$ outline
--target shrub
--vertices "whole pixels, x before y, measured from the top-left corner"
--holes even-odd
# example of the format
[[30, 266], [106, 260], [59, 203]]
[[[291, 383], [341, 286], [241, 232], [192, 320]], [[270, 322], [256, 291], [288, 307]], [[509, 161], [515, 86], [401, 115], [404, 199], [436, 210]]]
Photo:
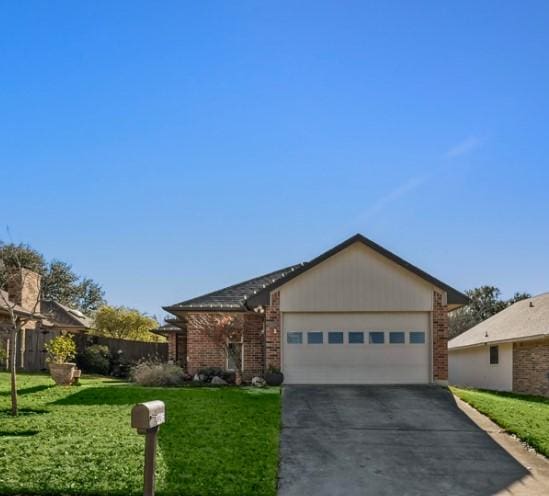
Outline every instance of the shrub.
[[185, 376], [183, 369], [175, 364], [170, 364], [154, 360], [149, 359], [138, 362], [135, 366], [131, 368], [130, 375], [130, 379], [140, 385], [147, 386], [174, 386], [183, 384]]
[[204, 382], [211, 382], [212, 378], [217, 376], [229, 383], [235, 383], [235, 372], [222, 369], [218, 367], [208, 367], [199, 370], [198, 373], [199, 375], [204, 376]]
[[58, 364], [66, 363], [69, 360], [74, 358], [76, 354], [76, 346], [72, 336], [68, 335], [61, 335], [54, 338], [45, 344], [45, 348], [48, 354], [47, 362]]
[[87, 347], [82, 353], [78, 355], [78, 364], [81, 369], [89, 373], [93, 373], [105, 375], [109, 374], [111, 367], [111, 357], [108, 346], [98, 344]]

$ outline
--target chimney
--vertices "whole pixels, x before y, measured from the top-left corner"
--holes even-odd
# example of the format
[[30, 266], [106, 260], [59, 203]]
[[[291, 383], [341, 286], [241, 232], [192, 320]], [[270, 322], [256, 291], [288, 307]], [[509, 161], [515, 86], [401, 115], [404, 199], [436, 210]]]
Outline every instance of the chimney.
[[35, 272], [25, 268], [21, 268], [13, 271], [8, 278], [8, 294], [10, 300], [30, 312], [40, 312], [40, 300], [41, 276]]

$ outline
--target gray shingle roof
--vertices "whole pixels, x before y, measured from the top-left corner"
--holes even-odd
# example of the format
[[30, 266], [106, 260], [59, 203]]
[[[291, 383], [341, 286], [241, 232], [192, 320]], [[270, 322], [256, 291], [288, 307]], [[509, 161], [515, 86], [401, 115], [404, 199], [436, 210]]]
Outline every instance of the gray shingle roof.
[[549, 336], [549, 292], [534, 297], [519, 301], [449, 341], [448, 346], [449, 350], [481, 345], [489, 343], [518, 341]]
[[211, 311], [215, 310], [222, 311], [240, 311], [247, 310], [245, 304], [248, 299], [259, 291], [272, 284], [282, 277], [301, 267], [304, 264], [298, 264], [293, 266], [288, 267], [241, 282], [234, 285], [181, 302], [164, 308], [167, 311], [199, 311], [206, 310]]
[[52, 300], [41, 300], [41, 313], [49, 319], [54, 321], [55, 323], [62, 324], [73, 327], [81, 327], [89, 329], [93, 327], [93, 320], [77, 310]]

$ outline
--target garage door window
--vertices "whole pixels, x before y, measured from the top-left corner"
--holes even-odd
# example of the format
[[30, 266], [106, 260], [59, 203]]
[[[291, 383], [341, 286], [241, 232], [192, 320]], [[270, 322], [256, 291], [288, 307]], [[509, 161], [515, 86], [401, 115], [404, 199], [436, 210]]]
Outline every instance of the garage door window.
[[411, 331], [410, 334], [410, 343], [413, 344], [424, 344], [425, 342], [425, 333], [420, 331]]
[[404, 344], [405, 342], [405, 333], [401, 331], [397, 331], [395, 332], [390, 332], [389, 338], [389, 342], [392, 344]]
[[358, 332], [354, 331], [356, 332], [349, 332], [348, 336], [349, 344], [363, 344], [364, 342], [364, 333], [362, 332]]
[[384, 342], [384, 332], [370, 332], [369, 335], [369, 340], [370, 344], [383, 344]]
[[290, 344], [302, 344], [302, 332], [288, 332], [287, 335], [287, 343]]
[[343, 332], [337, 331], [332, 331], [328, 333], [328, 343], [331, 344], [343, 344], [344, 339], [343, 334]]
[[323, 342], [323, 333], [321, 332], [308, 332], [307, 335], [307, 340], [308, 344], [322, 344]]

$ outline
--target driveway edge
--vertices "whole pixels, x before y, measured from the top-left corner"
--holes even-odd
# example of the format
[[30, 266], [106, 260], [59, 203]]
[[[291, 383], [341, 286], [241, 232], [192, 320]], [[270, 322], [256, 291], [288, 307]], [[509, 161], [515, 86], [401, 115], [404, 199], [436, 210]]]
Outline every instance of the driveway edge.
[[504, 490], [497, 493], [497, 495], [530, 496], [542, 494], [546, 491], [549, 486], [549, 460], [531, 448], [526, 447], [519, 439], [509, 434], [503, 429], [487, 417], [458, 397], [454, 395], [454, 399], [459, 409], [466, 415], [481, 429], [531, 473], [529, 475], [511, 485]]

